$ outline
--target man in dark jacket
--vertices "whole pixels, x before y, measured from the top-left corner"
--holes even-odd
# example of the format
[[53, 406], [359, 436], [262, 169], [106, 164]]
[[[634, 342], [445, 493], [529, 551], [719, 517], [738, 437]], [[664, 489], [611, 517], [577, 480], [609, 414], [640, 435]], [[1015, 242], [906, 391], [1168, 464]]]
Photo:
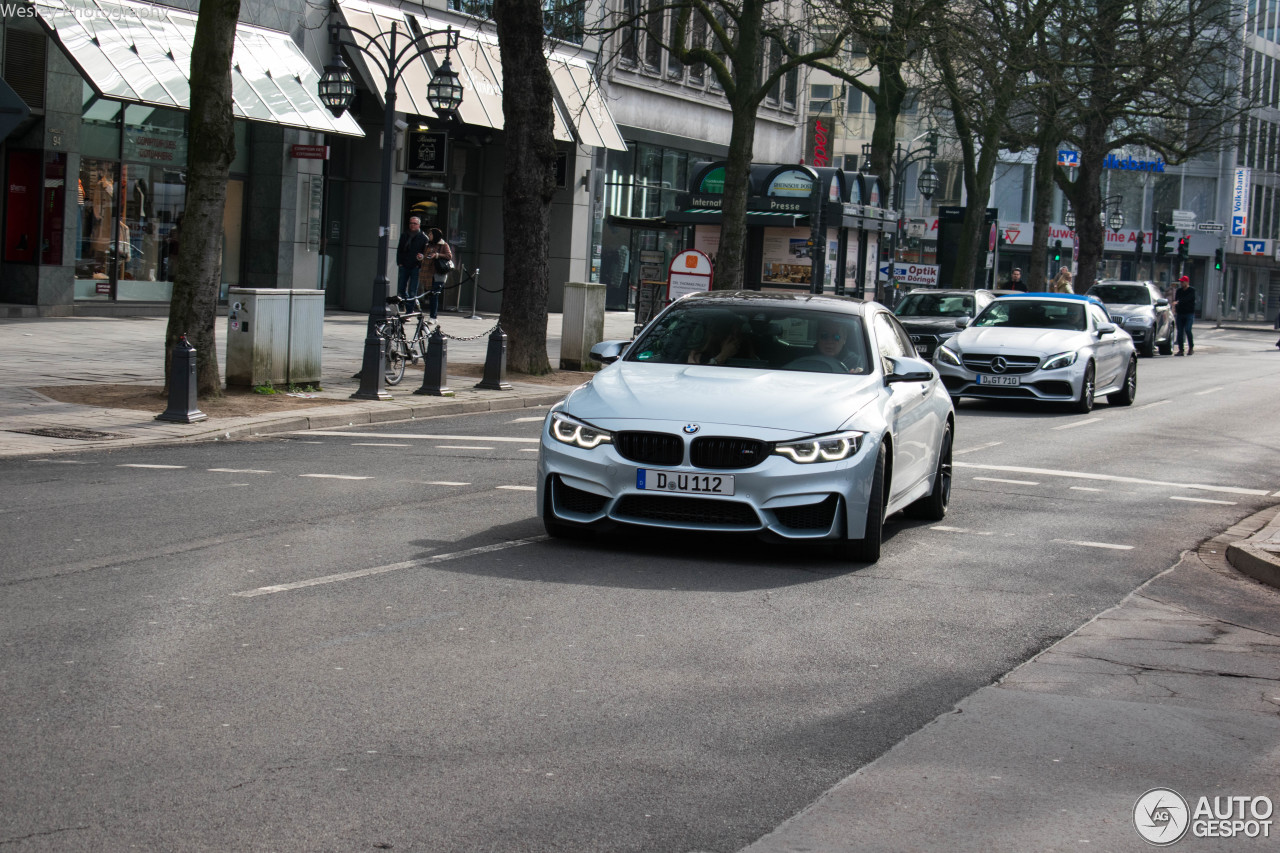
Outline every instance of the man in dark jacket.
[[426, 234], [421, 230], [419, 217], [411, 216], [408, 222], [408, 230], [401, 234], [396, 251], [396, 259], [398, 270], [397, 294], [402, 298], [411, 299], [418, 295], [419, 283], [419, 270], [427, 244]]
[[1184, 336], [1187, 344], [1186, 355], [1192, 355], [1194, 351], [1194, 341], [1192, 333], [1192, 329], [1196, 308], [1196, 292], [1190, 285], [1190, 278], [1184, 274], [1179, 280], [1178, 288], [1174, 294], [1173, 306], [1175, 315], [1177, 352], [1175, 356], [1184, 356]]

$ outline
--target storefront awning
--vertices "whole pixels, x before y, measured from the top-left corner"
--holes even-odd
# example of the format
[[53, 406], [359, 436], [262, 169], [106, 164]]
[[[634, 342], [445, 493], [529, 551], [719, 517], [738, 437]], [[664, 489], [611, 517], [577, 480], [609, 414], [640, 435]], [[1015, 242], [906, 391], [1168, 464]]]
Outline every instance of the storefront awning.
[[[502, 105], [502, 65], [497, 36], [482, 30], [364, 0], [339, 0], [339, 11], [349, 25], [379, 39], [386, 48], [393, 25], [397, 31], [397, 44], [401, 46], [422, 33], [443, 30], [450, 26], [461, 33], [457, 54], [451, 64], [459, 75], [464, 94], [458, 110], [459, 118], [466, 124], [497, 129], [504, 128]], [[547, 57], [558, 97], [554, 109], [554, 135], [557, 140], [620, 150], [626, 149], [586, 62], [552, 53]], [[397, 81], [396, 108], [408, 114], [436, 117], [426, 100], [427, 86], [443, 57], [443, 53], [434, 53], [412, 62]], [[380, 63], [361, 54], [350, 57], [362, 66], [367, 87], [383, 102], [386, 71]]]
[[[128, 0], [33, 0], [38, 17], [86, 79], [105, 98], [184, 110], [190, 107], [189, 69], [197, 15], [183, 10]], [[233, 113], [238, 118], [272, 123], [309, 130], [361, 136], [365, 135], [349, 113], [337, 119], [320, 103], [317, 92], [318, 74], [287, 33], [238, 24], [233, 57]]]
[[[786, 212], [758, 211], [746, 211], [746, 224], [750, 226], [795, 227], [807, 221], [807, 216]], [[665, 215], [665, 219], [668, 223], [679, 224], [722, 224], [722, 211], [705, 209], [669, 210]]]

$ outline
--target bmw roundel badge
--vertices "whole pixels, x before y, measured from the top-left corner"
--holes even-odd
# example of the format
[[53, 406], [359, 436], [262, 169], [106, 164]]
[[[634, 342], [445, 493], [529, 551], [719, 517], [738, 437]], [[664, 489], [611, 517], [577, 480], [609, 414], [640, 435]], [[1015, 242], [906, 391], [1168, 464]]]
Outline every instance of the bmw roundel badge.
[[691, 435], [697, 433], [700, 429], [700, 425], [691, 423], [683, 426], [683, 432]]

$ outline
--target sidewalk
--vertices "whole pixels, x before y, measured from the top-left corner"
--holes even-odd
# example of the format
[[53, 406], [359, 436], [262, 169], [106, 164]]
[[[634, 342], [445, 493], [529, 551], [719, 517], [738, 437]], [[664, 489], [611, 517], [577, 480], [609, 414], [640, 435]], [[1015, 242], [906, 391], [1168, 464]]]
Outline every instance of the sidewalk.
[[[368, 315], [329, 311], [324, 320], [321, 391], [315, 405], [253, 416], [215, 417], [193, 424], [174, 424], [153, 419], [166, 408], [161, 400], [154, 412], [76, 405], [56, 401], [32, 389], [49, 386], [97, 384], [163, 385], [162, 353], [167, 317], [67, 317], [0, 321], [0, 456], [29, 455], [183, 441], [220, 440], [260, 434], [363, 423], [380, 423], [468, 412], [547, 405], [562, 399], [571, 385], [512, 380], [510, 392], [474, 389], [480, 377], [450, 372], [449, 385], [455, 397], [415, 396], [423, 375], [420, 367], [410, 367], [400, 385], [388, 388], [393, 401], [350, 401], [360, 382], [352, 378], [360, 369]], [[446, 313], [439, 318], [444, 332], [457, 339], [483, 335], [497, 322], [493, 314], [477, 319]], [[484, 364], [488, 338], [471, 341], [446, 341], [449, 367]], [[606, 313], [606, 337], [629, 338], [633, 324], [630, 312]], [[558, 367], [562, 315], [552, 314], [548, 324], [548, 352], [552, 368]], [[226, 316], [219, 316], [216, 326], [220, 367], [225, 371]], [[44, 436], [16, 430], [39, 430]]]

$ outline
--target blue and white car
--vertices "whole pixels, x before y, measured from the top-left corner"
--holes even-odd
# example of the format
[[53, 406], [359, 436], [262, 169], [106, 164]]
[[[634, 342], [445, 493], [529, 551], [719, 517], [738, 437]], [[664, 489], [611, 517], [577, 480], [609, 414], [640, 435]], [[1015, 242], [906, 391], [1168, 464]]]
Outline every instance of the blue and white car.
[[901, 510], [935, 521], [945, 515], [950, 497], [953, 409], [935, 370], [917, 355], [906, 331], [883, 305], [836, 297], [742, 291], [702, 293], [680, 298], [650, 323], [634, 342], [599, 343], [591, 354], [608, 366], [551, 410], [544, 424], [538, 462], [538, 509], [549, 535], [565, 537], [619, 525], [696, 531], [749, 533], [776, 540], [832, 543], [846, 558], [864, 563], [879, 559], [884, 519]]
[[1137, 385], [1137, 355], [1132, 337], [1114, 323], [1103, 304], [1093, 297], [1065, 294], [1033, 293], [997, 298], [958, 334], [937, 349], [933, 361], [953, 401], [963, 397], [1029, 400], [1069, 404], [1076, 412], [1090, 413], [1097, 395], [1105, 395], [1111, 404], [1125, 406], [1134, 403]]

